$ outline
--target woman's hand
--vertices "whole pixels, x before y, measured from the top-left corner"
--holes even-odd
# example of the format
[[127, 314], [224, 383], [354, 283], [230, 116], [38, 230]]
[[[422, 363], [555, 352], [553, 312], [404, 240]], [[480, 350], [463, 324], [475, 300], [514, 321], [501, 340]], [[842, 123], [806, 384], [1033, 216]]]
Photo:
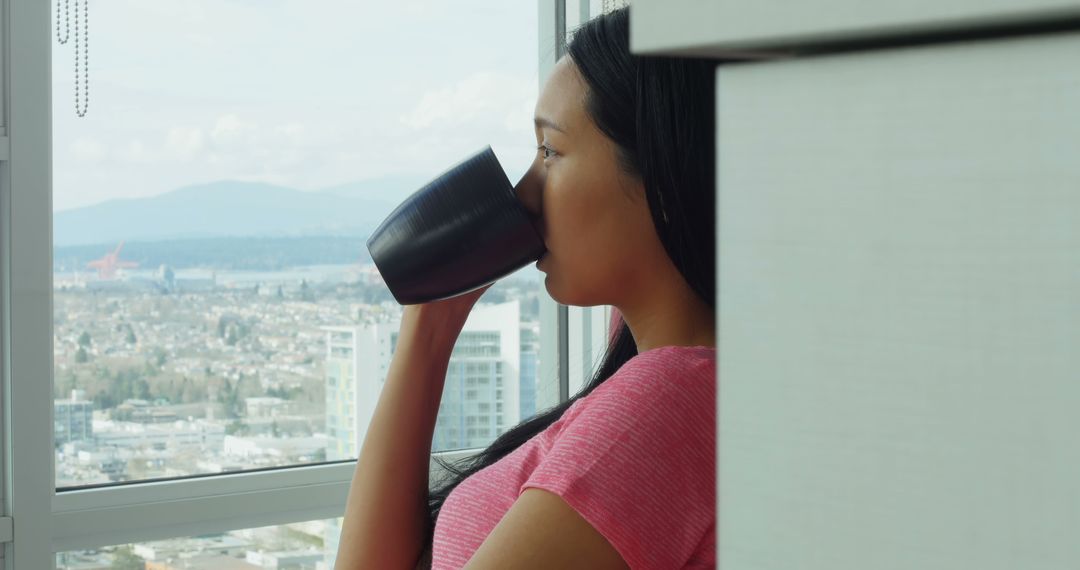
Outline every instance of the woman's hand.
[[402, 327], [419, 327], [423, 329], [432, 329], [447, 337], [451, 343], [455, 341], [476, 302], [493, 284], [493, 283], [473, 291], [450, 298], [421, 304], [407, 305], [403, 308]]

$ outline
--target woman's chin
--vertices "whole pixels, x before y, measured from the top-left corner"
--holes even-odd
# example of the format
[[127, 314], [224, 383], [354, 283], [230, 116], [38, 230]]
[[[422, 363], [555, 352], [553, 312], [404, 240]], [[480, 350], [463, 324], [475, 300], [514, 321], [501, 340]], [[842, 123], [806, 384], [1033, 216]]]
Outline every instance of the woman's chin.
[[545, 273], [543, 279], [544, 287], [548, 295], [557, 303], [562, 303], [558, 294], [558, 292], [553, 290], [552, 283], [552, 277], [548, 274]]

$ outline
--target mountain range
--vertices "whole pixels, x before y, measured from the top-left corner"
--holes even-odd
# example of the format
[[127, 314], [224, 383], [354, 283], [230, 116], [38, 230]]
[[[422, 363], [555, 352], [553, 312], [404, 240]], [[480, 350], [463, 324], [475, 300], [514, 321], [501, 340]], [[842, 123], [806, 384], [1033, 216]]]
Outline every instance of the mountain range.
[[117, 243], [121, 241], [148, 241], [250, 237], [284, 238], [288, 237], [331, 236], [367, 237], [398, 204], [429, 181], [418, 177], [397, 176], [372, 179], [311, 191], [263, 183], [226, 180], [184, 187], [151, 197], [130, 199], [116, 199], [85, 207], [54, 212], [54, 247]]

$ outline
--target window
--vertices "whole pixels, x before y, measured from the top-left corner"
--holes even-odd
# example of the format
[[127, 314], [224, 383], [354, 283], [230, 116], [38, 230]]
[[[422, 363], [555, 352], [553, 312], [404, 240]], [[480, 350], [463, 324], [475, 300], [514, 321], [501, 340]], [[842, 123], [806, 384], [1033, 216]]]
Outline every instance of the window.
[[171, 568], [194, 569], [235, 568], [293, 568], [300, 569], [321, 567], [336, 557], [342, 518], [300, 522], [268, 527], [235, 530], [222, 533], [203, 535], [159, 541], [111, 546], [96, 549], [59, 552], [56, 556], [56, 570], [81, 570], [87, 568]]
[[[17, 275], [3, 329], [21, 332], [6, 343], [4, 387], [17, 385], [20, 402], [11, 407], [10, 461], [3, 464], [9, 487], [21, 498], [10, 510], [20, 520], [14, 570], [48, 568], [57, 553], [163, 540], [282, 521], [339, 515], [352, 472], [349, 462], [322, 462], [315, 440], [322, 436], [324, 456], [351, 457], [347, 443], [361, 437], [366, 424], [354, 408], [330, 418], [331, 389], [359, 402], [362, 378], [381, 388], [387, 363], [360, 359], [360, 351], [375, 347], [389, 358], [396, 347], [392, 332], [388, 352], [380, 329], [367, 346], [352, 337], [378, 326], [394, 330], [394, 305], [379, 299], [359, 256], [364, 238], [326, 215], [307, 228], [333, 227], [334, 236], [298, 231], [239, 237], [287, 210], [284, 228], [312, 217], [271, 200], [274, 190], [302, 192], [313, 204], [364, 195], [365, 187], [345, 175], [376, 164], [364, 173], [384, 183], [406, 173], [427, 177], [479, 146], [461, 134], [474, 125], [516, 178], [513, 156], [533, 157], [531, 115], [537, 63], [548, 74], [555, 54], [535, 53], [537, 28], [553, 44], [558, 12], [515, 3], [435, 6], [421, 11], [411, 2], [385, 3], [406, 25], [349, 2], [317, 12], [305, 5], [270, 8], [216, 3], [125, 5], [124, 10], [95, 5], [94, 53], [109, 55], [99, 69], [91, 59], [93, 101], [85, 117], [75, 118], [71, 108], [71, 45], [51, 47], [57, 14], [46, 4], [9, 0], [21, 9], [7, 11], [3, 88], [8, 116], [21, 122], [18, 150], [19, 169], [0, 168], [0, 224], [16, 252], [1, 268], [4, 285]], [[418, 67], [434, 71], [384, 83], [400, 101], [419, 95], [407, 111], [375, 114], [418, 131], [358, 128], [350, 121], [370, 110], [345, 83], [348, 67], [320, 68], [319, 63], [388, 61], [370, 29], [417, 29], [406, 55], [423, 61], [368, 73], [367, 78]], [[555, 404], [561, 391], [554, 372], [556, 307], [535, 280], [489, 291], [494, 306], [518, 301], [515, 326], [538, 328], [549, 335], [531, 349], [537, 369], [519, 418]], [[496, 114], [478, 96], [508, 76], [432, 63], [443, 55], [453, 64], [508, 65], [533, 81], [513, 108]], [[250, 191], [276, 187], [245, 203], [253, 207], [224, 221], [210, 214], [222, 205], [189, 198], [229, 180]], [[512, 363], [517, 334], [489, 331], [460, 356]], [[164, 224], [151, 208], [134, 215], [105, 216], [118, 198], [146, 207], [164, 196], [177, 200]], [[481, 26], [497, 36], [424, 45], [447, 29], [476, 28], [476, 18], [492, 18], [499, 25]], [[415, 180], [404, 179], [372, 199], [389, 208], [414, 189]], [[290, 239], [319, 245], [320, 260], [298, 260]], [[51, 434], [57, 403], [66, 410], [64, 442]], [[513, 112], [525, 117], [521, 132], [499, 133]], [[149, 43], [134, 35], [161, 21], [170, 21]], [[293, 41], [306, 29], [294, 22], [312, 22], [317, 43]], [[385, 134], [398, 140], [359, 141], [356, 132]], [[54, 266], [43, 269], [39, 262], [52, 241]], [[295, 451], [267, 454], [258, 440]], [[339, 52], [343, 46], [356, 58], [310, 57]], [[514, 42], [520, 41], [528, 55], [516, 64]], [[20, 218], [11, 217], [10, 199], [20, 203]], [[231, 49], [199, 53], [225, 41]], [[212, 223], [234, 224], [223, 236]], [[36, 70], [52, 68], [54, 77], [42, 79]], [[90, 435], [77, 431], [85, 424], [88, 403]], [[475, 427], [467, 445], [481, 446]], [[54, 286], [52, 300], [37, 294]], [[40, 476], [56, 466], [55, 480]], [[466, 454], [444, 451], [450, 460]], [[365, 211], [375, 218], [379, 203]]]
[[[379, 391], [378, 381], [396, 349], [400, 312], [365, 250], [367, 235], [398, 203], [441, 171], [490, 143], [513, 181], [519, 179], [536, 154], [531, 116], [537, 93], [536, 44], [519, 30], [536, 28], [536, 7], [388, 2], [375, 6], [338, 0], [315, 8], [298, 4], [134, 4], [122, 12], [102, 7], [92, 39], [103, 69], [95, 75], [93, 104], [82, 119], [71, 110], [73, 65], [66, 49], [54, 49], [53, 169], [54, 233], [54, 353], [56, 410], [69, 415], [55, 442], [56, 483], [59, 488], [355, 458], [359, 442], [335, 442], [326, 429], [345, 413], [326, 404], [343, 400], [345, 410], [359, 410], [355, 431], [362, 435]], [[530, 266], [496, 286], [507, 332], [536, 320], [519, 309], [540, 293], [539, 271]], [[454, 357], [464, 361], [470, 387], [492, 364], [477, 358], [499, 356], [500, 331], [480, 330], [464, 333]], [[492, 22], [492, 35], [442, 42], [447, 30], [476, 26], [477, 17]], [[153, 43], [138, 34], [165, 19], [175, 25], [158, 28]], [[387, 54], [384, 46], [398, 41], [418, 48]], [[447, 438], [437, 438], [443, 449], [460, 445]]]

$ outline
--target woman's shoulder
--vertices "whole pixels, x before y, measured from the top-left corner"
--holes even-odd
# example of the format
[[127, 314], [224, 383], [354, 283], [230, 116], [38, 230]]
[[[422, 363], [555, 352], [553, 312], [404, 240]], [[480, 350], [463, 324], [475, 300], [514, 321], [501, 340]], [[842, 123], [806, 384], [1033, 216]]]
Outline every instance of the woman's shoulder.
[[611, 380], [620, 380], [616, 383], [631, 382], [662, 383], [669, 384], [673, 382], [677, 384], [700, 382], [715, 377], [716, 363], [716, 348], [709, 346], [681, 346], [673, 345], [654, 348], [637, 354], [620, 367]]
[[715, 346], [691, 346], [670, 345], [653, 348], [639, 353], [629, 360], [627, 364], [637, 361], [639, 365], [660, 363], [667, 365], [685, 365], [690, 366], [715, 365], [716, 351]]
[[639, 353], [626, 362], [608, 379], [580, 402], [582, 408], [597, 406], [605, 408], [617, 408], [632, 414], [643, 412], [640, 408], [657, 406], [672, 409], [708, 404], [710, 411], [715, 404], [716, 368], [715, 347], [695, 346], [663, 346]]
[[548, 430], [550, 436], [557, 437], [566, 425], [575, 421], [578, 416], [591, 411], [591, 415], [635, 415], [643, 412], [642, 408], [656, 408], [655, 404], [662, 404], [659, 408], [679, 408], [687, 405], [707, 405], [711, 411], [715, 398], [715, 348], [707, 346], [664, 346], [641, 352], [627, 361], [609, 378], [587, 395], [576, 400]]

